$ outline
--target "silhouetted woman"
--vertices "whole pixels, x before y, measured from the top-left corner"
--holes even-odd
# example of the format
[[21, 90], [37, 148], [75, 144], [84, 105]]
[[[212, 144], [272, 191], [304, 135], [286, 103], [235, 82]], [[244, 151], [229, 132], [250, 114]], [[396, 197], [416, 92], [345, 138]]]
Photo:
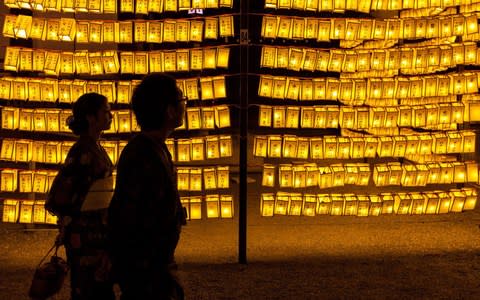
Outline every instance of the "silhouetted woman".
[[[69, 127], [79, 138], [70, 150], [62, 167], [54, 182], [47, 198], [46, 208], [59, 217], [60, 236], [65, 246], [67, 255], [67, 261], [70, 267], [71, 283], [71, 296], [73, 300], [84, 299], [114, 299], [111, 282], [108, 277], [109, 261], [105, 251], [105, 240], [106, 210], [105, 204], [95, 204], [86, 210], [84, 204], [87, 194], [93, 183], [111, 176], [113, 167], [112, 162], [106, 152], [98, 142], [102, 131], [110, 128], [112, 116], [106, 97], [96, 93], [87, 93], [78, 98], [73, 107], [73, 115], [66, 121]], [[60, 195], [69, 195], [64, 198]]]

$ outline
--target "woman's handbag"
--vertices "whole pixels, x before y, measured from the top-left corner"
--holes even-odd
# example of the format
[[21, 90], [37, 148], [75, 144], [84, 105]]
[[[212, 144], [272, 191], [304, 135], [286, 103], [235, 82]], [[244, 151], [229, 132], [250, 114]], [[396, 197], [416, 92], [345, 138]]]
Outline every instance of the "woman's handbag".
[[[59, 292], [62, 286], [69, 269], [65, 260], [57, 255], [59, 246], [56, 242], [41, 260], [35, 271], [29, 291], [29, 297], [32, 299], [45, 299]], [[51, 257], [49, 262], [43, 262], [55, 248], [55, 252]]]

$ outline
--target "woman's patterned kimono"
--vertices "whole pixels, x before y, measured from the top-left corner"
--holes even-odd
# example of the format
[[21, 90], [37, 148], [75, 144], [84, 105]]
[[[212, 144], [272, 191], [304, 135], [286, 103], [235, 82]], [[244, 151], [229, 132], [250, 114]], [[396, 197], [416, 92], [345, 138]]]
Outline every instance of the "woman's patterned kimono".
[[[105, 251], [106, 243], [106, 219], [107, 209], [82, 212], [80, 210], [86, 195], [91, 185], [95, 180], [111, 176], [113, 167], [112, 163], [106, 152], [93, 138], [82, 135], [69, 151], [64, 164], [58, 175], [62, 177], [57, 185], [53, 185], [49, 196], [58, 193], [57, 189], [71, 189], [72, 195], [70, 204], [59, 207], [50, 207], [46, 209], [56, 211], [59, 216], [59, 224], [67, 254], [67, 261], [71, 269], [71, 281], [72, 299], [114, 299], [111, 282], [108, 278], [108, 258]], [[66, 181], [70, 184], [60, 184]]]

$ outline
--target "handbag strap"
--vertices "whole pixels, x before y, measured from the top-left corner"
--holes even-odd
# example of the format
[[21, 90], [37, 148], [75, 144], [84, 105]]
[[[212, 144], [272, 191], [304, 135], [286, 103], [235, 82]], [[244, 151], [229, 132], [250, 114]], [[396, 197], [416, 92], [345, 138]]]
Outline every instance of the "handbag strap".
[[55, 243], [48, 251], [44, 256], [39, 263], [37, 267], [40, 267], [46, 258], [47, 258], [54, 248], [56, 248], [55, 253], [55, 255], [58, 249], [58, 247]]
[[55, 240], [53, 245], [52, 246], [43, 257], [39, 263], [38, 266], [39, 268], [45, 260], [53, 250], [54, 249], [55, 249], [54, 256], [57, 256], [58, 250], [61, 245], [59, 242], [59, 240], [58, 235]]

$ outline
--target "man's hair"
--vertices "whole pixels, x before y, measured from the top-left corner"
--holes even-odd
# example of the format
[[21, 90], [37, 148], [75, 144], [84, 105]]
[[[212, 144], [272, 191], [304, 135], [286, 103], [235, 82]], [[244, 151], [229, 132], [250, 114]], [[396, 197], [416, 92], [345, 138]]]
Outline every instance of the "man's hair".
[[175, 79], [171, 76], [160, 73], [151, 73], [143, 78], [140, 84], [134, 89], [131, 102], [132, 109], [136, 117], [138, 123], [143, 130], [154, 130], [159, 129], [164, 125], [167, 109], [169, 105], [176, 105], [178, 101], [178, 90]]

